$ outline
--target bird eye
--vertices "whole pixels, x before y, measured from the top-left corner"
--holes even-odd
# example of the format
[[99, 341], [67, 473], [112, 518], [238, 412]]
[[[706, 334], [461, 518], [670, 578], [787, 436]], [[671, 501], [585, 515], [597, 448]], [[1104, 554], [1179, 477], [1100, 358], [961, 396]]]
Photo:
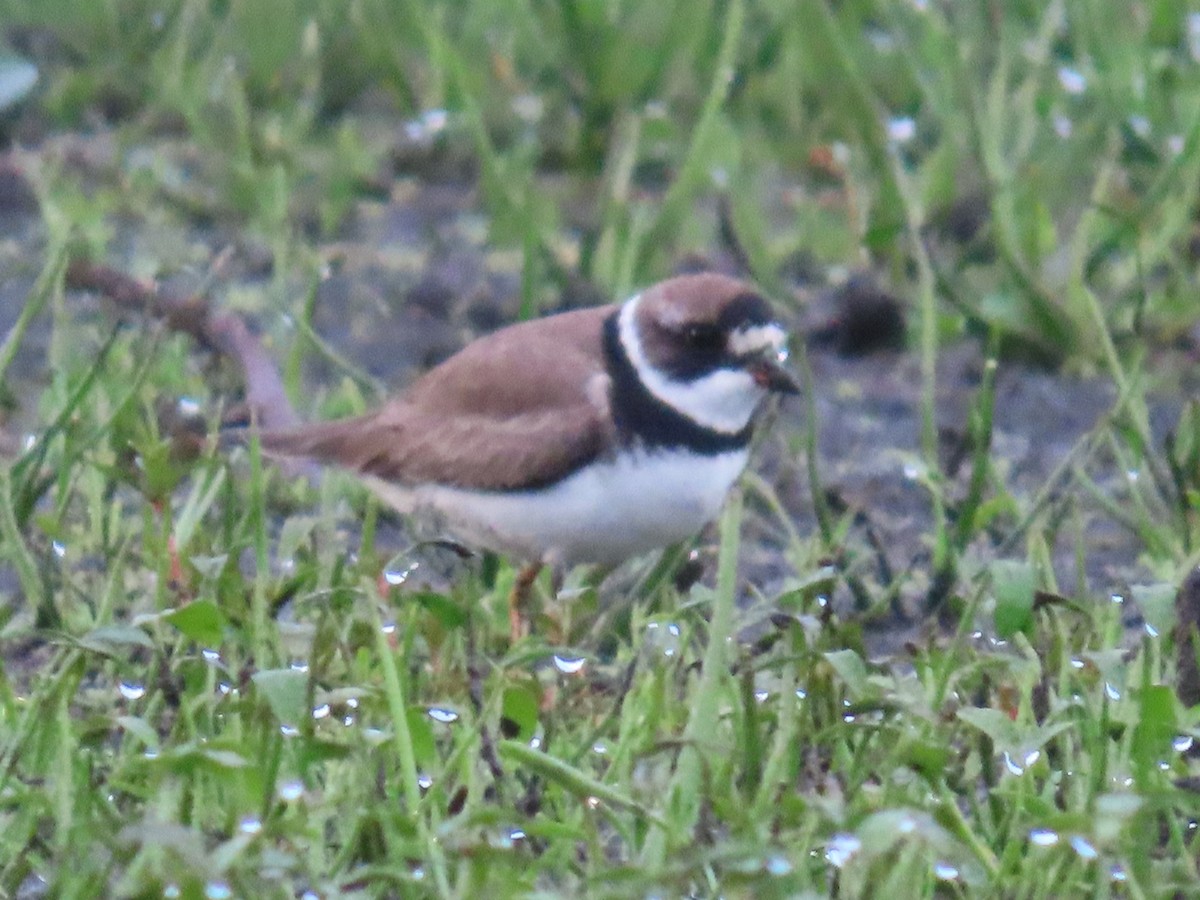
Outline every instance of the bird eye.
[[689, 325], [684, 332], [684, 339], [690, 345], [696, 347], [714, 347], [720, 344], [722, 340], [722, 334], [719, 328], [709, 325]]

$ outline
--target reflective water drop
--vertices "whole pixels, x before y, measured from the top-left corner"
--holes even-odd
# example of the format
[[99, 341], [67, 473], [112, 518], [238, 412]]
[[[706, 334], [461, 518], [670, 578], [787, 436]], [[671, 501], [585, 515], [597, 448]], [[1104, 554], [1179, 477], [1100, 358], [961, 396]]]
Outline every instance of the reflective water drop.
[[542, 740], [540, 736], [535, 736], [529, 741], [529, 746], [533, 749], [540, 749], [542, 745]]
[[903, 144], [912, 140], [916, 134], [916, 124], [914, 118], [907, 116], [889, 118], [887, 125], [887, 134], [890, 141], [899, 144]]
[[825, 859], [836, 868], [842, 868], [862, 847], [861, 841], [856, 835], [845, 833], [839, 833], [830, 838], [826, 846]]
[[657, 622], [651, 622], [646, 625], [646, 643], [647, 647], [658, 650], [665, 658], [673, 658], [679, 650], [679, 639], [681, 632], [679, 626], [674, 622], [663, 625]]
[[52, 552], [60, 559], [66, 556], [66, 546], [61, 541], [55, 540], [51, 543]]
[[309, 663], [305, 660], [294, 660], [289, 665], [290, 670], [301, 673], [308, 673], [309, 669]]
[[451, 709], [438, 707], [432, 707], [427, 710], [428, 716], [438, 722], [445, 724], [453, 723], [459, 720], [460, 716], [456, 711]]
[[802, 700], [807, 699], [807, 691], [803, 688], [797, 688], [795, 692], [797, 699]]
[[1050, 829], [1042, 828], [1034, 828], [1029, 833], [1029, 839], [1035, 846], [1046, 847], [1050, 847], [1056, 845], [1060, 839], [1058, 833]]
[[205, 884], [204, 895], [209, 900], [227, 900], [233, 896], [232, 891], [227, 883], [220, 881], [215, 881]]
[[1070, 663], [1071, 667], [1077, 670], [1080, 670], [1084, 668], [1086, 664], [1083, 660], [1076, 658], [1071, 658]]
[[143, 685], [135, 683], [121, 681], [118, 686], [118, 690], [122, 697], [128, 700], [137, 700], [145, 696], [146, 690]]
[[280, 725], [280, 733], [285, 737], [290, 738], [298, 736], [300, 732], [298, 728], [294, 726], [286, 724]]
[[223, 696], [231, 694], [232, 686], [227, 682], [219, 682], [217, 685], [217, 692]]
[[587, 797], [585, 802], [589, 809], [595, 809], [599, 807], [600, 803], [600, 799], [594, 796]]
[[[1133, 114], [1126, 119], [1130, 130], [1143, 139], [1149, 138], [1151, 134], [1151, 126], [1149, 121], [1145, 116], [1138, 114]], [[1126, 474], [1130, 476], [1130, 480], [1136, 480], [1140, 475], [1139, 470], [1129, 470]]]
[[201, 650], [202, 657], [208, 662], [213, 663], [220, 662], [221, 657], [218, 650], [205, 648]]
[[313, 708], [312, 713], [313, 720], [320, 720], [329, 717], [331, 713], [331, 708], [329, 704], [325, 703]]
[[1175, 737], [1172, 742], [1173, 749], [1180, 753], [1184, 753], [1190, 751], [1195, 741], [1191, 735], [1182, 734]]
[[433, 782], [433, 778], [427, 774], [423, 773], [419, 773], [417, 778], [417, 782], [420, 789], [424, 791], [432, 787]]
[[765, 690], [759, 690], [754, 692], [754, 696], [755, 700], [760, 703], [764, 702], [768, 699], [770, 695], [769, 691]]
[[790, 860], [782, 856], [774, 855], [767, 858], [764, 863], [764, 868], [767, 873], [777, 877], [781, 877], [789, 874], [794, 870]]
[[300, 780], [294, 779], [280, 783], [278, 787], [278, 795], [284, 802], [293, 802], [301, 798], [304, 792], [304, 785]]
[[1070, 845], [1081, 859], [1092, 860], [1098, 858], [1098, 852], [1094, 846], [1086, 839], [1082, 836], [1078, 835], [1073, 835], [1069, 840]]
[[565, 657], [555, 654], [553, 657], [554, 665], [560, 672], [570, 675], [577, 674], [582, 671], [586, 663], [586, 657]]
[[184, 416], [191, 417], [199, 415], [201, 411], [201, 405], [195, 398], [184, 396], [178, 399], [177, 404], [177, 409], [180, 414]]
[[945, 881], [953, 881], [958, 879], [960, 874], [958, 868], [947, 862], [937, 861], [934, 866], [934, 874], [937, 879]]
[[1125, 598], [1120, 594], [1114, 593], [1110, 595], [1110, 602], [1117, 604], [1123, 604]]
[[1114, 864], [1110, 870], [1110, 880], [1114, 882], [1122, 883], [1127, 880], [1127, 875], [1122, 866], [1118, 864]]
[[1024, 766], [1027, 768], [1035, 765], [1040, 758], [1041, 753], [1039, 749], [1034, 749], [1027, 752], [1023, 758]]
[[1024, 772], [1024, 767], [1011, 757], [1008, 751], [1004, 751], [1003, 755], [1003, 759], [1005, 766], [1012, 775], [1021, 776]]
[[256, 835], [262, 832], [263, 828], [262, 822], [256, 816], [246, 816], [241, 819], [238, 826], [238, 830], [245, 834], [252, 835]]
[[1085, 91], [1087, 86], [1087, 81], [1085, 76], [1077, 70], [1071, 67], [1063, 66], [1058, 69], [1057, 75], [1060, 84], [1066, 93], [1073, 95], [1078, 95]]
[[1158, 630], [1152, 625], [1148, 622], [1144, 622], [1144, 629], [1147, 635], [1152, 638], [1157, 638], [1159, 634]]
[[1071, 137], [1073, 130], [1073, 122], [1071, 118], [1066, 115], [1060, 113], [1053, 116], [1051, 121], [1054, 132], [1060, 139], [1065, 140]]
[[383, 572], [383, 576], [386, 582], [392, 586], [399, 586], [405, 583], [411, 576], [414, 571], [419, 568], [420, 562], [415, 562], [406, 568], [398, 569], [388, 569]]
[[1121, 693], [1115, 686], [1108, 682], [1105, 682], [1104, 689], [1107, 696], [1110, 700], [1116, 701], [1121, 699]]
[[598, 755], [606, 755], [608, 752], [608, 747], [606, 743], [598, 740], [593, 744], [592, 751]]
[[390, 635], [396, 633], [397, 625], [393, 620], [383, 623], [381, 630], [383, 634]]
[[170, 883], [163, 887], [163, 897], [172, 900], [181, 896], [181, 890], [177, 884]]

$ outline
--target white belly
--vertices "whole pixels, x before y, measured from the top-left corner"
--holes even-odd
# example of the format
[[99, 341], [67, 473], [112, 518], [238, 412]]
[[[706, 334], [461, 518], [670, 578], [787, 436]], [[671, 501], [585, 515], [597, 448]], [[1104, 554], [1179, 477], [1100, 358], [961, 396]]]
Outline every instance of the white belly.
[[386, 501], [404, 512], [433, 512], [445, 527], [465, 542], [528, 560], [540, 560], [567, 566], [585, 562], [614, 565], [626, 559], [691, 536], [717, 515], [728, 491], [744, 467], [749, 453], [745, 449], [714, 456], [699, 456], [679, 451], [643, 452], [590, 466], [550, 487], [536, 491], [483, 493], [433, 485], [412, 489], [369, 478], [368, 483]]

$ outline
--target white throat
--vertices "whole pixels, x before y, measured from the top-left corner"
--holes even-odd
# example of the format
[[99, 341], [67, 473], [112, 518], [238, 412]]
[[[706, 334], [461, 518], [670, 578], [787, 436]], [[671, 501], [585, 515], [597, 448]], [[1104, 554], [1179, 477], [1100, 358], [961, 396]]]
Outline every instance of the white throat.
[[647, 359], [638, 330], [636, 316], [640, 294], [626, 302], [618, 315], [618, 331], [621, 344], [641, 382], [653, 396], [704, 428], [725, 434], [736, 434], [747, 426], [754, 412], [766, 393], [745, 370], [719, 369], [693, 381], [679, 381], [667, 377]]

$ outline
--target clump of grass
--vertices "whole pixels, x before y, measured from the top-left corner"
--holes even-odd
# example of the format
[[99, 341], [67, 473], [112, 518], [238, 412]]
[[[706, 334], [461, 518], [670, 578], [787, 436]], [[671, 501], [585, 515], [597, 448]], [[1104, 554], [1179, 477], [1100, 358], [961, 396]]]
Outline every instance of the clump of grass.
[[[340, 5], [293, 0], [285, 13], [248, 2], [0, 2], [6, 28], [45, 75], [38, 101], [18, 110], [49, 128], [101, 121], [116, 137], [108, 156], [25, 150], [42, 206], [41, 263], [0, 346], [0, 372], [34, 424], [0, 470], [0, 890], [2, 895], [330, 896], [343, 893], [826, 896], [1153, 896], [1190, 892], [1197, 881], [1194, 786], [1199, 714], [1173, 691], [1179, 669], [1173, 586], [1196, 562], [1198, 421], [1189, 405], [1164, 444], [1155, 417], [1153, 362], [1192, 326], [1198, 91], [1194, 25], [1182, 4], [970, 8], [932, 4], [785, 7], [748, 1], [692, 6], [411, 2], [402, 17], [380, 0]], [[330, 402], [355, 409], [374, 385], [313, 333], [313, 305], [325, 264], [318, 242], [379, 198], [400, 131], [471, 159], [493, 246], [518, 247], [523, 316], [577, 272], [616, 292], [662, 275], [684, 251], [732, 252], [765, 284], [793, 292], [797, 253], [810, 250], [816, 270], [874, 265], [913, 301], [921, 393], [913, 471], [928, 492], [927, 555], [889, 585], [863, 576], [853, 517], [825, 498], [814, 402], [794, 456], [807, 455], [817, 530], [797, 531], [771, 483], [751, 478], [722, 516], [716, 582], [676, 587], [665, 562], [601, 610], [594, 589], [544, 615], [538, 637], [510, 648], [504, 606], [508, 564], [457, 564], [449, 587], [424, 584], [373, 505], [334, 477], [313, 491], [285, 482], [252, 448], [231, 459], [165, 428], [163, 402], [216, 413], [226, 379], [179, 337], [143, 324], [118, 327], [61, 287], [69, 254], [120, 255], [141, 275], [197, 265], [186, 245], [169, 260], [129, 235], [182, 233], [212, 249], [230, 233], [264, 241], [274, 271], [243, 279], [226, 299], [273, 322], [291, 319], [288, 382], [297, 395], [310, 351], [351, 375]], [[995, 442], [1001, 367], [1024, 358], [1111, 381], [1113, 405], [1033, 494], [1018, 490]], [[957, 476], [944, 467], [939, 436], [943, 345], [966, 336], [982, 341], [986, 363], [965, 423], [969, 460]], [[1136, 537], [1144, 582], [1098, 595], [1086, 572], [1095, 509]], [[828, 602], [847, 588], [870, 614], [885, 615], [916, 584], [944, 615], [878, 659], [872, 622]], [[748, 584], [737, 551], [747, 519], [779, 530], [783, 590]], [[48, 332], [49, 374], [31, 381], [21, 357]], [[1058, 545], [1074, 545], [1076, 577], [1063, 584]]]

